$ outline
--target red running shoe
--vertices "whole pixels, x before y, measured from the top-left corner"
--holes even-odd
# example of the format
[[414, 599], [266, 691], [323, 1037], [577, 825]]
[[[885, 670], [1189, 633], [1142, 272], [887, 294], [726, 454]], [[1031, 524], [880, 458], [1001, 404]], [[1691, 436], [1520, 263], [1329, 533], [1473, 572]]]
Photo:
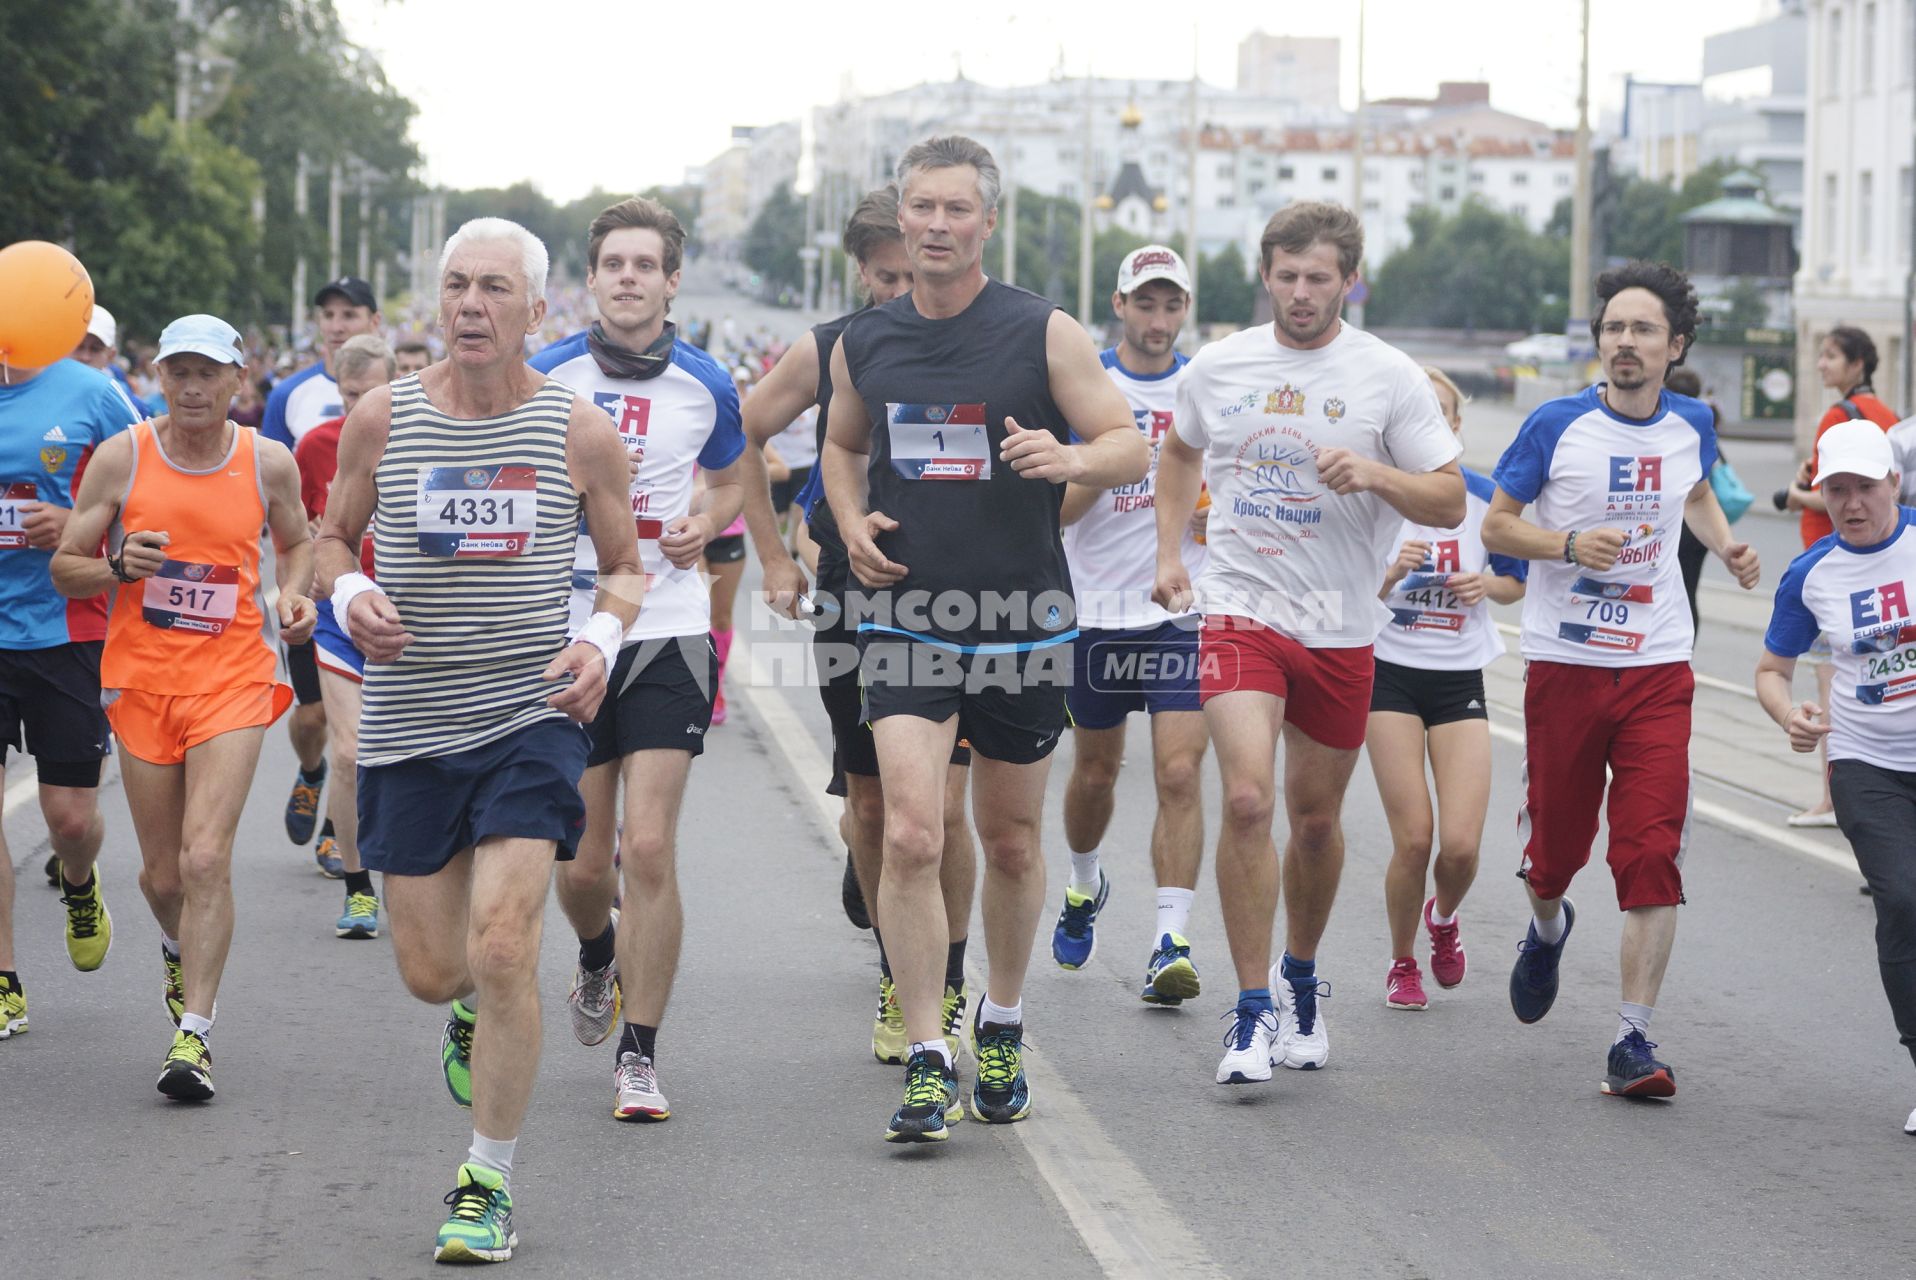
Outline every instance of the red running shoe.
[[1449, 989], [1458, 986], [1464, 979], [1466, 971], [1466, 957], [1459, 938], [1460, 916], [1447, 926], [1439, 926], [1431, 923], [1435, 900], [1433, 896], [1424, 906], [1423, 919], [1432, 944], [1431, 961], [1433, 977], [1442, 988]]
[[1389, 1008], [1402, 1010], [1423, 1010], [1427, 1008], [1427, 999], [1422, 986], [1420, 969], [1413, 957], [1403, 957], [1394, 962], [1387, 976], [1386, 985], [1386, 1001]]

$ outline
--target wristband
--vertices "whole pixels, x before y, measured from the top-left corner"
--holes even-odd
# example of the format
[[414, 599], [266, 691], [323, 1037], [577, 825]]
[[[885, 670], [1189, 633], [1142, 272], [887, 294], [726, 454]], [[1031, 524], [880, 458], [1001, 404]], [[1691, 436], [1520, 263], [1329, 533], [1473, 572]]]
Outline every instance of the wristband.
[[608, 680], [616, 662], [625, 630], [624, 625], [617, 616], [609, 612], [601, 611], [593, 614], [573, 638], [573, 643], [588, 643], [597, 648], [604, 658]]
[[1573, 565], [1579, 563], [1576, 556], [1575, 545], [1578, 534], [1576, 530], [1570, 530], [1566, 537], [1566, 543], [1563, 555], [1564, 562]]
[[368, 592], [376, 593], [384, 597], [386, 593], [371, 578], [360, 572], [350, 572], [335, 579], [330, 599], [336, 620], [349, 639], [357, 646], [358, 642], [352, 634], [350, 619], [350, 606], [357, 597]]

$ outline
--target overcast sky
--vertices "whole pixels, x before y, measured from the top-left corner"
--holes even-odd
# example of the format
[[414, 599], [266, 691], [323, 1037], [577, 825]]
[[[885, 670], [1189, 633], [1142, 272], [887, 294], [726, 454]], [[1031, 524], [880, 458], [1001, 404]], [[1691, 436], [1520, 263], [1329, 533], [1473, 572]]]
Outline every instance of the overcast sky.
[[[1034, 82], [1063, 64], [1067, 73], [1178, 79], [1190, 75], [1195, 40], [1188, 14], [1202, 12], [1195, 45], [1201, 74], [1212, 84], [1234, 83], [1237, 41], [1251, 30], [1343, 37], [1345, 106], [1355, 105], [1357, 0], [1205, 0], [1199, 5], [1124, 0], [1040, 6], [984, 0], [965, 5], [894, 7], [911, 25], [896, 34], [869, 20], [885, 6], [818, 0], [711, 0], [637, 4], [597, 0], [335, 0], [352, 39], [378, 54], [391, 81], [420, 107], [413, 128], [431, 181], [459, 189], [531, 180], [555, 200], [573, 199], [596, 186], [622, 191], [673, 181], [726, 147], [732, 126], [793, 119], [849, 90], [868, 95], [963, 73], [990, 83]], [[1496, 106], [1560, 126], [1575, 124], [1579, 0], [1368, 0], [1365, 90], [1371, 98], [1432, 94], [1439, 79], [1488, 79]], [[1703, 37], [1750, 23], [1774, 8], [1774, 0], [1594, 0], [1592, 40], [1592, 118], [1619, 100], [1622, 77], [1693, 81], [1700, 73]]]

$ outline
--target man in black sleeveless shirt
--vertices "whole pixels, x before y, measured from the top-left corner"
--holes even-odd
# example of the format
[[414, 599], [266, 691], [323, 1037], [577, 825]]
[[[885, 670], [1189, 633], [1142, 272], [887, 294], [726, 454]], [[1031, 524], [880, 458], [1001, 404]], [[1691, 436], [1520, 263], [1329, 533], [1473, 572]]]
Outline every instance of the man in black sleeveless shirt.
[[[879, 949], [880, 981], [871, 1052], [879, 1062], [903, 1065], [909, 1042], [883, 940], [883, 924], [870, 918], [881, 876], [884, 803], [872, 731], [863, 712], [856, 629], [840, 603], [854, 585], [847, 556], [816, 474], [797, 498], [819, 549], [816, 597], [826, 609], [817, 619], [812, 651], [833, 738], [833, 776], [827, 792], [846, 798], [840, 829], [848, 850], [841, 897], [854, 924], [872, 929]], [[743, 424], [750, 446], [740, 460], [746, 496], [744, 515], [762, 564], [765, 602], [787, 617], [796, 617], [805, 575], [783, 543], [760, 450], [809, 407], [818, 406], [818, 447], [822, 453], [831, 398], [830, 359], [840, 336], [857, 311], [814, 326], [792, 346], [742, 403]], [[944, 842], [940, 878], [949, 931], [941, 1021], [947, 1045], [954, 1058], [968, 1002], [964, 964], [976, 876], [975, 849], [964, 813], [971, 752], [962, 742], [953, 748], [945, 785]], [[866, 194], [848, 219], [842, 240], [872, 305], [885, 304], [912, 289], [913, 275], [898, 224], [898, 192], [889, 184]]]
[[856, 315], [830, 357], [833, 389], [823, 467], [827, 494], [858, 583], [843, 605], [859, 632], [865, 716], [873, 724], [886, 811], [879, 909], [909, 1041], [905, 1097], [885, 1136], [898, 1142], [943, 1140], [961, 1112], [953, 1062], [939, 1029], [946, 917], [939, 891], [944, 769], [956, 736], [968, 738], [975, 754], [975, 822], [987, 865], [983, 903], [990, 982], [973, 1024], [978, 1071], [969, 1110], [981, 1122], [1010, 1123], [1028, 1115], [1030, 1099], [1022, 1068], [1022, 984], [1046, 890], [1038, 834], [1049, 755], [1063, 730], [1075, 619], [1058, 518], [1065, 481], [1103, 487], [1139, 481], [1149, 467], [1148, 449], [1084, 330], [1040, 297], [985, 278], [982, 249], [995, 225], [999, 172], [988, 150], [968, 138], [942, 136], [915, 145], [899, 160], [900, 222], [915, 278], [913, 293]]

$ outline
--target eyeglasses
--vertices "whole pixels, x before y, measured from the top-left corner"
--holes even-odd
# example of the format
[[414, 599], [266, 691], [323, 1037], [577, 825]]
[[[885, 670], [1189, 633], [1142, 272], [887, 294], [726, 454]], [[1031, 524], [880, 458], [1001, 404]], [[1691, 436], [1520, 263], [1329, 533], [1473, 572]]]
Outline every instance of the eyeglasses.
[[1652, 338], [1667, 331], [1666, 327], [1643, 322], [1605, 321], [1599, 327], [1599, 332], [1604, 337], [1613, 339], [1622, 337], [1626, 332], [1634, 339], [1641, 340]]

